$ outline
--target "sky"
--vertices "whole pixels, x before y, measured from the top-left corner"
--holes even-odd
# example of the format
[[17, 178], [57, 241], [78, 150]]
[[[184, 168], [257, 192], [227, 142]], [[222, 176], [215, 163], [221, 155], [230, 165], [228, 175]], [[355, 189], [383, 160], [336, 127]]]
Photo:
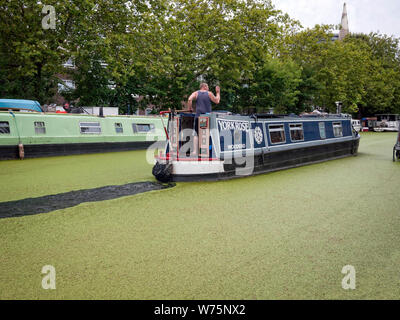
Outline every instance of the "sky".
[[350, 32], [361, 33], [379, 32], [379, 33], [400, 38], [400, 0], [301, 0], [271, 0], [276, 8], [284, 12], [288, 13], [290, 17], [300, 21], [303, 27], [312, 27], [316, 24], [340, 24], [344, 2], [346, 1]]

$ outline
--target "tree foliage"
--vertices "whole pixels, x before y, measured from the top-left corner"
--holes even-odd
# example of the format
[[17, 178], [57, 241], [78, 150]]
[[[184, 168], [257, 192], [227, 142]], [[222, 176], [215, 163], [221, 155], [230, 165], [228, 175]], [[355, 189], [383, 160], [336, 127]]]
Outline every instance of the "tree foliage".
[[[286, 14], [275, 9], [270, 0], [96, 0], [50, 0], [45, 3], [54, 6], [56, 11], [56, 28], [45, 30], [41, 24], [43, 3], [33, 0], [0, 0], [0, 96], [6, 98], [25, 98], [38, 100], [42, 103], [51, 102], [63, 75], [75, 80], [76, 89], [63, 93], [65, 97], [81, 105], [119, 106], [123, 112], [151, 105], [156, 109], [179, 108], [190, 93], [198, 88], [199, 82], [207, 81], [211, 87], [221, 85], [221, 108], [237, 112], [265, 112], [272, 108], [278, 113], [299, 113], [319, 107], [331, 112], [336, 110], [335, 101], [342, 101], [345, 112], [367, 115], [383, 112], [400, 112], [400, 62], [399, 39], [374, 33], [350, 35], [343, 41], [332, 41], [332, 26], [316, 26], [311, 29], [304, 29]], [[70, 58], [74, 60], [76, 68], [63, 68], [62, 64]]]

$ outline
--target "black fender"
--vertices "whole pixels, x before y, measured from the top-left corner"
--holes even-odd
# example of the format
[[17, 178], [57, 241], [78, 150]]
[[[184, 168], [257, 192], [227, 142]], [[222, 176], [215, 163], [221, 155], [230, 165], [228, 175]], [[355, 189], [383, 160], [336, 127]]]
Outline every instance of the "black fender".
[[170, 163], [163, 164], [158, 162], [157, 161], [152, 170], [152, 173], [158, 181], [165, 183], [170, 182], [172, 179], [172, 164]]

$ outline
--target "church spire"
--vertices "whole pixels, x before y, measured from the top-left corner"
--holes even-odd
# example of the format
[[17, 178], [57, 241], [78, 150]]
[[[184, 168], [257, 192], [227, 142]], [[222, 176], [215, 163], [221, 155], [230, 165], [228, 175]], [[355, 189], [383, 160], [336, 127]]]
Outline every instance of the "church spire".
[[341, 28], [339, 34], [339, 40], [343, 40], [349, 33], [349, 30], [347, 12], [346, 3], [344, 3], [342, 17], [341, 24]]

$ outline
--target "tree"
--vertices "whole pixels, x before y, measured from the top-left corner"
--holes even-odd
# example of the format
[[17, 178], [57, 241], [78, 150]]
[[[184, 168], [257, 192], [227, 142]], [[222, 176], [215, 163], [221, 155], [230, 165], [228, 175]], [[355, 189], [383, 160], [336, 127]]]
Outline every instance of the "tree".
[[42, 28], [41, 19], [45, 16], [41, 13], [43, 5], [38, 2], [33, 0], [19, 1], [3, 0], [0, 4], [0, 92], [1, 97], [34, 99], [41, 101], [48, 99], [54, 92], [55, 75], [65, 53], [59, 48], [63, 40], [60, 36], [61, 32], [50, 30], [45, 30]]
[[399, 39], [373, 33], [367, 34], [356, 34], [345, 40], [350, 43], [353, 43], [359, 46], [367, 46], [367, 50], [371, 53], [371, 58], [368, 66], [369, 70], [368, 81], [365, 86], [366, 94], [365, 99], [360, 107], [361, 114], [372, 115], [379, 113], [400, 113], [400, 54]]
[[297, 101], [294, 108], [290, 108], [290, 112], [297, 114], [307, 111], [311, 111], [318, 103], [316, 99], [319, 94], [323, 91], [325, 87], [320, 78], [319, 73], [323, 64], [322, 59], [325, 54], [329, 51], [332, 46], [332, 26], [324, 25], [317, 25], [311, 29], [299, 30], [295, 29], [285, 38], [284, 43], [280, 49], [280, 59], [293, 61], [301, 68], [301, 80], [297, 88]]
[[298, 88], [301, 82], [301, 70], [299, 66], [290, 61], [283, 62], [276, 59], [271, 59], [264, 64], [255, 74], [254, 80], [249, 89], [251, 105], [255, 106], [255, 109], [261, 112], [270, 109], [274, 109], [276, 113], [290, 113], [295, 111], [299, 93]]
[[[282, 51], [282, 57], [289, 56], [302, 67], [302, 81], [299, 87], [300, 94], [298, 102], [304, 105], [298, 106], [297, 110], [305, 109], [312, 105], [322, 107], [331, 113], [336, 111], [336, 101], [340, 101], [344, 104], [342, 111], [354, 114], [359, 112], [359, 116], [385, 112], [395, 112], [398, 108], [398, 104], [395, 98], [398, 94], [399, 64], [399, 54], [398, 39], [375, 34], [366, 35], [358, 34], [348, 37], [343, 41], [331, 41], [332, 35], [330, 26], [316, 26], [315, 28], [302, 31], [289, 36]], [[306, 105], [301, 101], [307, 101]]]
[[193, 90], [198, 88], [198, 84], [202, 80], [209, 82], [211, 86], [219, 85], [223, 88], [222, 105], [232, 105], [232, 101], [237, 101], [237, 92], [248, 80], [252, 78], [258, 65], [262, 65], [266, 59], [274, 50], [279, 35], [283, 34], [290, 23], [290, 19], [274, 9], [270, 1], [261, 2], [249, 0], [245, 1], [231, 0], [178, 0], [170, 3], [167, 10], [167, 18], [160, 18], [155, 31], [160, 32], [151, 32], [154, 40], [148, 52], [148, 58], [157, 62], [158, 70], [154, 72], [154, 87], [158, 88], [157, 104], [167, 107], [171, 106], [175, 107]]
[[[56, 15], [55, 29], [43, 29], [42, 20], [45, 16], [42, 11], [44, 5], [40, 1], [30, 0], [3, 0], [0, 4], [0, 61], [0, 95], [6, 97], [35, 99], [43, 103], [51, 100], [57, 87], [58, 78], [56, 74], [75, 73], [70, 70], [64, 70], [61, 65], [72, 57], [78, 60], [91, 59], [94, 52], [96, 57], [107, 58], [104, 48], [115, 45], [119, 42], [110, 40], [125, 32], [128, 9], [125, 1], [119, 0], [102, 0], [98, 1], [86, 0], [63, 1], [49, 0], [45, 4], [54, 6]], [[91, 68], [83, 68], [87, 71]]]
[[[64, 93], [66, 97], [82, 105], [117, 105], [123, 112], [152, 105], [157, 110], [169, 108], [181, 108], [181, 102], [205, 80], [212, 88], [217, 85], [222, 86], [221, 107], [236, 112], [264, 111], [272, 107], [278, 112], [300, 113], [318, 106], [332, 112], [336, 110], [335, 101], [343, 101], [343, 111], [363, 115], [385, 112], [400, 112], [400, 62], [399, 39], [373, 33], [352, 35], [343, 41], [332, 41], [332, 26], [318, 25], [311, 29], [304, 29], [287, 15], [275, 9], [270, 0], [151, 0], [147, 1], [103, 0], [87, 0], [47, 1], [56, 9], [56, 29], [42, 29], [42, 4], [34, 0], [3, 0], [0, 4], [0, 92], [1, 97], [35, 99], [42, 103], [51, 102], [61, 75], [67, 75], [75, 81], [77, 89]], [[76, 69], [63, 69], [61, 64], [71, 58], [75, 61]]]

